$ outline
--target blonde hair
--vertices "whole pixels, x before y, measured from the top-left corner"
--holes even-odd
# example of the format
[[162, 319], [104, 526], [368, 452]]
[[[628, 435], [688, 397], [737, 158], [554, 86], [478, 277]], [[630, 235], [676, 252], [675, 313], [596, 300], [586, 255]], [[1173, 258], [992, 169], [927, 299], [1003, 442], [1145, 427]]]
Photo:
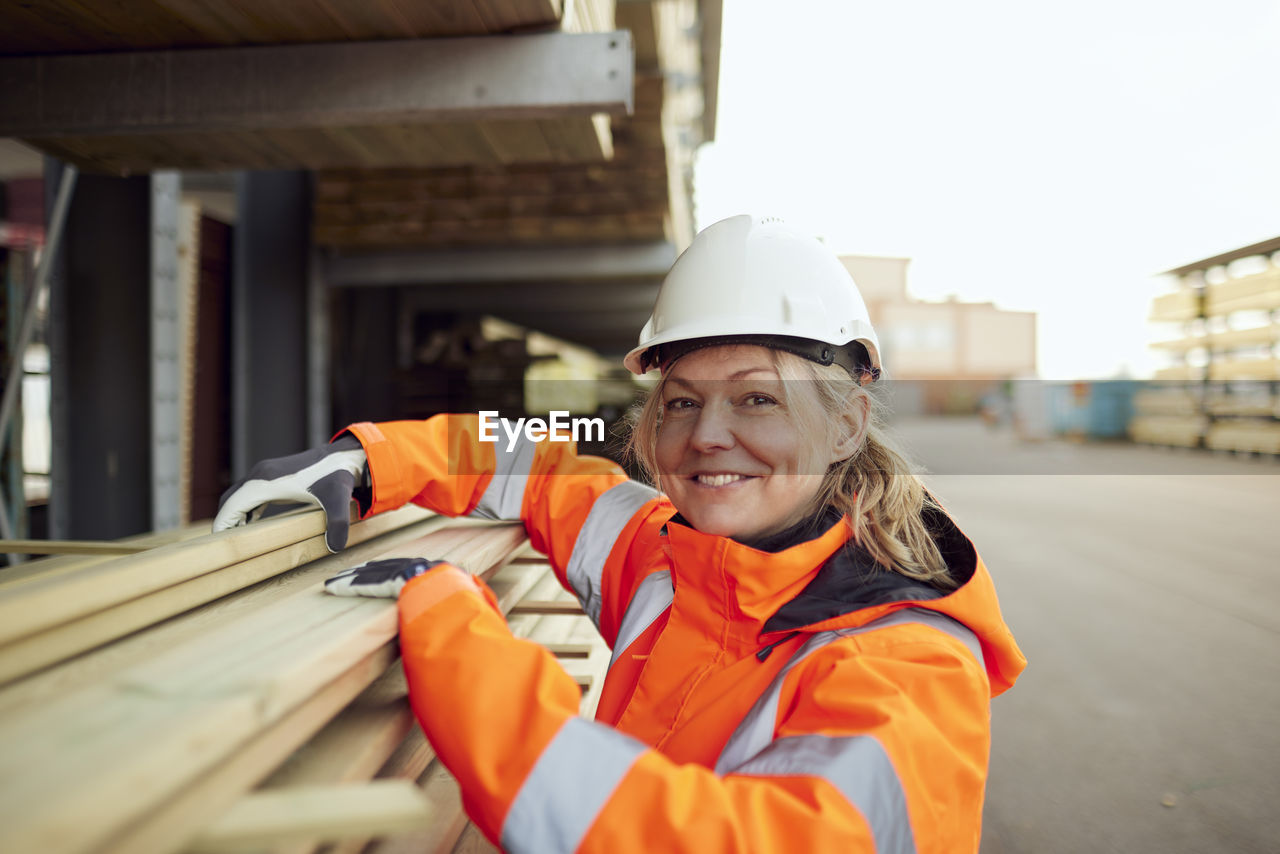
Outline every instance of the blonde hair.
[[[769, 350], [784, 385], [785, 404], [798, 429], [813, 436], [828, 432], [834, 422], [844, 424], [847, 413], [865, 406], [865, 431], [853, 454], [828, 466], [817, 493], [802, 515], [813, 516], [830, 506], [848, 518], [854, 542], [864, 548], [878, 564], [908, 577], [948, 590], [956, 587], [941, 552], [928, 531], [923, 517], [925, 508], [939, 508], [906, 459], [884, 432], [882, 405], [839, 366], [822, 366], [791, 353]], [[656, 457], [657, 437], [662, 417], [662, 391], [669, 374], [665, 372], [635, 416], [628, 440], [627, 453], [654, 485], [660, 485]], [[813, 394], [797, 394], [802, 382]]]

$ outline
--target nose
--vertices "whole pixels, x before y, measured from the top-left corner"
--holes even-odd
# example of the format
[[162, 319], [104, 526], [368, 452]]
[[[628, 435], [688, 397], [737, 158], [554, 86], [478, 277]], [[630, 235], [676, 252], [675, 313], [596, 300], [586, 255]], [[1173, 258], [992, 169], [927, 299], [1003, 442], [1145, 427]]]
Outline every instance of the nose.
[[731, 427], [731, 416], [717, 407], [706, 406], [698, 414], [690, 435], [690, 446], [701, 453], [732, 448], [736, 441]]

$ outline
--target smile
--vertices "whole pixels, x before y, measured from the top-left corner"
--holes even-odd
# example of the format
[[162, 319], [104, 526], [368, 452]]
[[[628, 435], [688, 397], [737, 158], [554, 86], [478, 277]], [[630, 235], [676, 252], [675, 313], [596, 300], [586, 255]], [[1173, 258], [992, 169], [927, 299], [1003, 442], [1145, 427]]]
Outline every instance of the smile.
[[710, 487], [722, 487], [737, 482], [749, 479], [749, 476], [737, 474], [701, 474], [693, 476], [693, 480], [700, 485]]

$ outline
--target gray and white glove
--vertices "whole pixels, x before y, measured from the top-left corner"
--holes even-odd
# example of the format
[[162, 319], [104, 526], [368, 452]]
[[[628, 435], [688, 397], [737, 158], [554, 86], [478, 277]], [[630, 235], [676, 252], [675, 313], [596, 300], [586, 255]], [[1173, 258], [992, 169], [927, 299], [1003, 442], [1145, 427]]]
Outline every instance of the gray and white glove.
[[225, 530], [257, 518], [266, 504], [273, 502], [294, 502], [319, 505], [326, 513], [325, 543], [329, 551], [335, 553], [344, 548], [348, 538], [350, 501], [366, 475], [367, 459], [363, 447], [354, 436], [347, 434], [327, 445], [289, 456], [264, 460], [254, 465], [245, 478], [232, 486], [223, 494], [213, 525], [213, 532]]
[[394, 558], [371, 561], [338, 573], [325, 581], [325, 591], [338, 596], [358, 596], [382, 598], [398, 598], [399, 593], [408, 581], [445, 562], [440, 560], [430, 560], [419, 558]]

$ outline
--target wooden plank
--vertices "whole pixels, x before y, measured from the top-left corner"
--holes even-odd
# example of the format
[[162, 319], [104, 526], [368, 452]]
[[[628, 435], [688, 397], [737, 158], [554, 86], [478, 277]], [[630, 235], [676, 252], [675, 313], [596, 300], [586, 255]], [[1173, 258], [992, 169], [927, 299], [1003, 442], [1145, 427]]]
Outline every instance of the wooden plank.
[[[433, 755], [423, 739], [405, 738], [413, 728], [412, 716], [407, 703], [408, 692], [402, 670], [395, 666], [304, 748], [278, 769], [263, 785], [270, 787], [339, 782], [370, 778], [381, 769], [381, 775], [412, 779], [421, 774]], [[488, 582], [504, 612], [549, 572], [549, 568], [508, 562], [489, 577]], [[569, 652], [577, 654], [577, 646]]]
[[[269, 579], [241, 592], [207, 604], [187, 613], [88, 652], [3, 687], [0, 691], [0, 716], [12, 714], [20, 709], [46, 706], [64, 695], [80, 690], [88, 683], [108, 678], [168, 650], [188, 643], [206, 633], [218, 631], [260, 609], [319, 584], [326, 578], [350, 565], [376, 558], [396, 545], [417, 539], [444, 526], [447, 520], [436, 517], [398, 528], [368, 542], [354, 545], [339, 555], [331, 555]], [[481, 526], [468, 526], [472, 535], [482, 534]], [[449, 536], [465, 536], [467, 530]]]
[[526, 600], [516, 604], [509, 612], [513, 615], [522, 615], [526, 614], [539, 615], [580, 615], [584, 613], [580, 604], [576, 601], [554, 600]]
[[316, 223], [312, 234], [319, 244], [337, 247], [473, 246], [495, 244], [515, 245], [588, 243], [597, 241], [654, 240], [665, 238], [665, 215], [660, 212], [645, 212], [641, 214], [596, 215], [577, 217], [550, 217], [515, 220], [510, 219], [481, 222], [416, 221], [410, 222], [373, 222], [366, 225], [338, 226]]
[[146, 550], [147, 546], [124, 543], [116, 541], [62, 540], [0, 539], [0, 553], [17, 554], [33, 554], [56, 555], [61, 554], [84, 555], [118, 555], [133, 554]]
[[541, 119], [538, 124], [550, 147], [553, 160], [563, 163], [597, 163], [610, 161], [614, 155], [613, 121], [607, 115], [586, 119]]
[[548, 161], [554, 159], [548, 141], [541, 132], [537, 121], [529, 121], [485, 122], [476, 122], [477, 129], [501, 163]]
[[[379, 778], [435, 780], [433, 784], [454, 807], [440, 819], [443, 825], [406, 838], [388, 840], [382, 844], [394, 847], [379, 850], [415, 850], [409, 846], [419, 846], [418, 850], [446, 850], [457, 839], [465, 821], [456, 792], [456, 787], [434, 761], [434, 752], [416, 727], [378, 774]], [[548, 566], [508, 561], [489, 581], [503, 611], [532, 588], [545, 592], [559, 586]], [[550, 623], [544, 618], [524, 617], [514, 620], [513, 630], [519, 637], [531, 632], [538, 642], [568, 636], [574, 625], [586, 623], [584, 619]], [[575, 677], [584, 691], [584, 705], [591, 702], [592, 691], [598, 690], [601, 667], [607, 660], [607, 654], [601, 655], [603, 645], [596, 635], [596, 672], [582, 673]], [[327, 854], [364, 851], [367, 841], [358, 839], [336, 844], [326, 850]], [[311, 843], [304, 843], [289, 851], [311, 851]], [[346, 716], [345, 712], [329, 728], [338, 727]], [[574, 652], [586, 644], [574, 644]]]
[[[645, 210], [660, 214], [668, 200], [668, 193], [665, 186], [631, 192], [594, 193], [587, 195], [512, 195], [505, 197], [478, 197], [464, 201], [385, 200], [351, 204], [324, 203], [315, 213], [331, 226], [358, 226], [364, 223], [416, 216], [429, 220], [506, 221], [528, 218], [614, 216]], [[435, 275], [429, 272], [420, 275]]]
[[[242, 620], [234, 633], [215, 632], [165, 656], [3, 726], [0, 737], [6, 748], [0, 759], [0, 850], [90, 850], [135, 822], [150, 818], [171, 793], [212, 771], [220, 763], [236, 755], [255, 733], [276, 723], [331, 680], [384, 647], [389, 648], [396, 629], [393, 603], [369, 601], [341, 602], [318, 593], [289, 599]], [[78, 746], [71, 754], [64, 748], [69, 742]], [[65, 815], [76, 815], [76, 822], [65, 822]]]
[[147, 812], [144, 819], [124, 829], [106, 844], [103, 850], [132, 854], [160, 854], [177, 850], [196, 836], [206, 823], [227, 809], [286, 756], [315, 733], [366, 686], [384, 672], [394, 658], [394, 648], [388, 644], [324, 687], [287, 715], [245, 743], [224, 762]]
[[467, 825], [467, 819], [462, 809], [461, 796], [458, 784], [437, 758], [417, 780], [427, 799], [436, 807], [438, 819], [429, 826], [408, 834], [376, 840], [365, 850], [367, 854], [435, 854], [450, 851]]
[[[85, 171], [124, 175], [163, 169], [200, 170], [304, 168], [322, 170], [368, 167], [413, 167], [422, 168], [585, 163], [595, 165], [607, 164], [615, 153], [612, 119], [605, 114], [567, 118], [494, 122], [500, 128], [487, 138], [469, 123], [356, 125], [333, 128], [267, 128], [235, 132], [148, 133], [143, 135], [85, 135], [73, 137], [24, 137], [27, 144], [75, 164]], [[633, 139], [626, 162], [654, 159], [644, 150], [637, 150]], [[531, 140], [542, 137], [546, 142], [529, 146], [509, 137], [519, 133]], [[636, 184], [625, 175], [619, 180]]]
[[544, 644], [549, 651], [558, 658], [565, 659], [588, 659], [594, 649], [594, 645], [590, 643], [553, 642]]
[[665, 178], [665, 162], [654, 159], [643, 163], [632, 163], [624, 167], [616, 163], [558, 165], [550, 164], [531, 169], [516, 165], [500, 168], [389, 170], [389, 174], [351, 173], [343, 171], [326, 171], [317, 177], [317, 202], [328, 205], [390, 200], [411, 201], [425, 194], [436, 199], [464, 199], [483, 196], [566, 194], [583, 195], [595, 192], [615, 192], [641, 189], [652, 180]]
[[656, 16], [655, 3], [633, 3], [623, 2], [618, 5], [615, 14], [617, 27], [632, 32], [637, 70], [642, 73], [653, 74], [661, 69], [658, 51]]
[[192, 201], [181, 201], [178, 235], [178, 273], [180, 341], [179, 369], [180, 387], [178, 406], [180, 413], [179, 466], [179, 522], [186, 526], [192, 521], [193, 445], [195, 438], [194, 428], [196, 405], [197, 342], [200, 282], [200, 206]]
[[[313, 589], [277, 602], [163, 655], [46, 706], [4, 721], [0, 733], [0, 846], [3, 850], [85, 850], [141, 821], [131, 838], [168, 838], [148, 825], [156, 821], [157, 807], [170, 793], [205, 777], [220, 763], [244, 757], [243, 742], [280, 721], [332, 679], [379, 651], [392, 648], [396, 625], [394, 601], [333, 598]], [[402, 554], [434, 553], [465, 566], [487, 569], [524, 541], [520, 526], [496, 526], [465, 548], [438, 550], [438, 534], [390, 551]], [[60, 821], [68, 809], [78, 817], [73, 826]], [[78, 749], [69, 759], [64, 748], [69, 741]]]
[[[487, 581], [504, 613], [532, 588], [557, 583], [548, 565], [531, 565], [518, 557], [505, 562]], [[415, 725], [377, 773], [377, 778], [410, 780], [429, 779], [433, 776], [427, 773], [435, 758], [435, 752]], [[360, 737], [345, 711], [326, 728], [334, 755], [323, 759], [317, 758], [306, 761], [307, 768], [291, 774], [291, 779], [316, 782], [321, 774], [330, 774], [345, 761], [341, 754], [355, 752], [350, 745]], [[355, 839], [337, 843], [331, 848], [326, 848], [326, 854], [354, 853], [363, 851], [368, 840]], [[449, 827], [464, 824], [459, 801], [456, 809], [459, 815], [451, 815], [447, 822]], [[305, 854], [315, 847], [304, 841], [287, 851]], [[518, 635], [521, 621], [517, 620], [513, 630]], [[442, 784], [447, 796], [453, 798], [446, 784]], [[527, 622], [523, 626], [528, 629], [533, 625]], [[408, 714], [406, 685], [406, 710]]]
[[261, 786], [268, 789], [353, 782], [370, 779], [382, 768], [413, 728], [414, 722], [407, 700], [407, 687], [402, 667], [398, 661], [320, 732], [280, 765]]
[[[0, 645], [0, 685], [143, 628], [245, 588], [328, 554], [322, 535], [309, 539], [107, 608]], [[351, 526], [349, 542], [354, 546], [429, 514], [417, 508], [408, 509], [367, 519]]]
[[8, 642], [225, 567], [324, 534], [324, 513], [318, 510], [301, 516], [267, 520], [228, 531], [74, 570], [53, 580], [36, 576], [0, 589], [0, 642]]
[[210, 852], [260, 849], [273, 844], [298, 838], [337, 839], [374, 833], [390, 834], [416, 830], [434, 823], [439, 817], [439, 809], [412, 782], [400, 780], [380, 780], [366, 783], [262, 790], [245, 797], [203, 831], [200, 837], [188, 850], [192, 852]]
[[[74, 568], [112, 559], [113, 555], [61, 555], [47, 557], [0, 570], [0, 593], [9, 583], [47, 573], [64, 572]], [[208, 534], [211, 522], [206, 520], [169, 531], [134, 536], [114, 541], [143, 549], [148, 549], [196, 538]]]

